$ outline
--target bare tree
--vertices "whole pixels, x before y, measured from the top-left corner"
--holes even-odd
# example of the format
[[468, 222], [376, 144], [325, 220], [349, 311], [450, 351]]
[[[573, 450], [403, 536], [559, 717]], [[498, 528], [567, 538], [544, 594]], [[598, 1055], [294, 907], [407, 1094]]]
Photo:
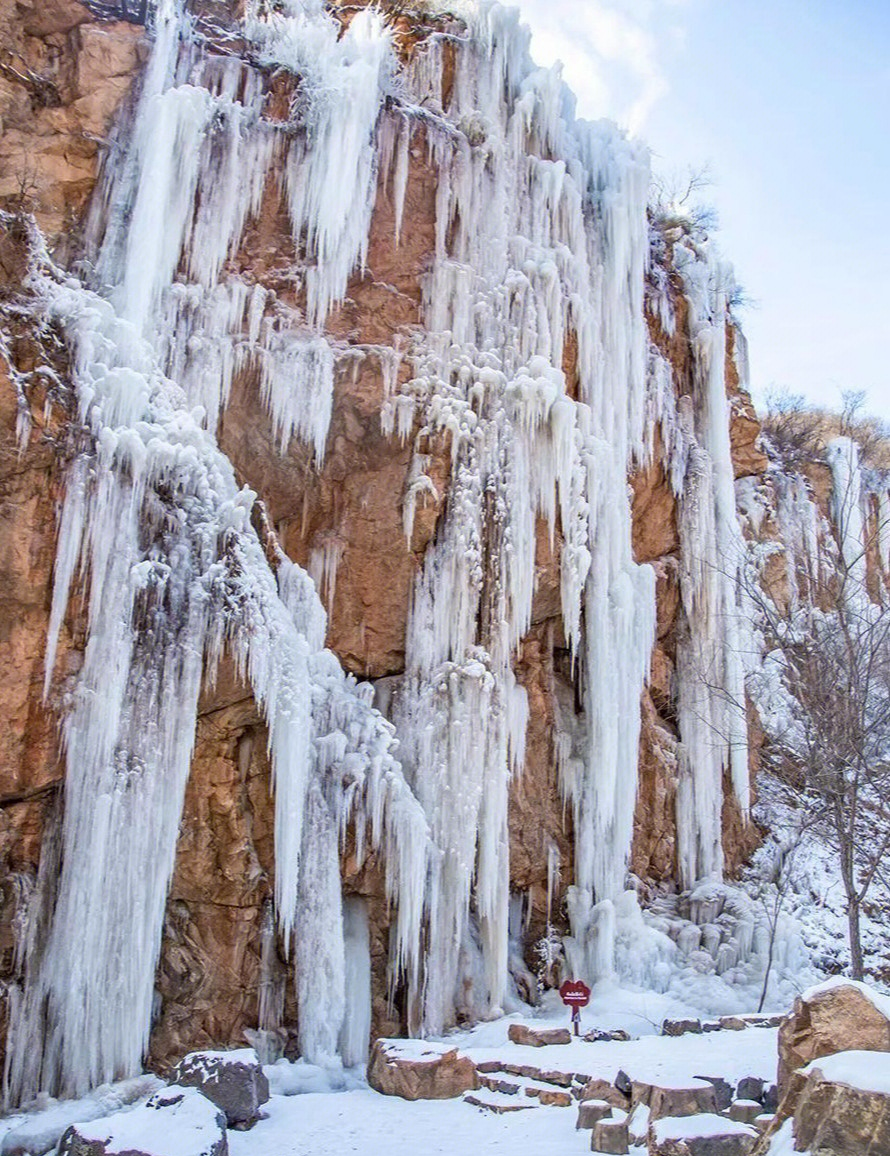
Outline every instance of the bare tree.
[[797, 395], [784, 391], [773, 390], [766, 397], [766, 413], [763, 419], [763, 431], [785, 468], [795, 468], [808, 461], [814, 460], [821, 455], [822, 447], [820, 423], [820, 415], [806, 401], [802, 395]]
[[[860, 923], [862, 909], [890, 843], [890, 599], [870, 599], [866, 581], [866, 556], [872, 543], [868, 535], [851, 551], [842, 517], [837, 564], [823, 580], [809, 576], [810, 588], [806, 600], [775, 598], [759, 584], [748, 592], [756, 604], [768, 644], [778, 658], [787, 695], [787, 717], [783, 726], [770, 735], [766, 754], [772, 769], [794, 792], [810, 823], [818, 825], [836, 854], [844, 888], [853, 978], [862, 979], [864, 969]], [[849, 500], [858, 502], [858, 488]]]

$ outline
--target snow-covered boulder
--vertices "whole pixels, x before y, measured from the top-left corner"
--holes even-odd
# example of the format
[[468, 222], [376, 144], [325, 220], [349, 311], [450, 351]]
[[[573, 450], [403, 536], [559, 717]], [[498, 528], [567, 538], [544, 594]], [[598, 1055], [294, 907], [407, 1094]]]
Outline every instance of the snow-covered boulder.
[[600, 1120], [611, 1117], [613, 1112], [613, 1106], [604, 1100], [587, 1100], [580, 1102], [579, 1107], [576, 1128], [580, 1130], [593, 1130], [595, 1126]]
[[61, 1138], [58, 1150], [59, 1156], [228, 1156], [224, 1114], [196, 1089], [173, 1086], [156, 1093], [144, 1104], [129, 1111], [119, 1112], [100, 1120], [72, 1125]]
[[791, 1075], [800, 1068], [821, 1057], [842, 1051], [890, 1051], [890, 998], [877, 993], [864, 984], [839, 978], [835, 978], [806, 991], [796, 999], [793, 1010], [780, 1027], [778, 1040], [779, 1060], [779, 1092], [782, 1097], [789, 1089]]
[[757, 1131], [748, 1125], [730, 1120], [716, 1114], [703, 1114], [698, 1116], [678, 1118], [665, 1118], [652, 1122], [649, 1132], [648, 1145], [649, 1156], [749, 1156], [758, 1137]]
[[822, 1156], [863, 1156], [867, 1154], [890, 1153], [890, 1053], [876, 1056], [872, 1051], [847, 1051], [818, 1059], [803, 1070], [804, 1085], [794, 1113], [793, 1133], [796, 1150], [817, 1152]]
[[378, 1039], [372, 1050], [367, 1076], [369, 1084], [378, 1092], [412, 1101], [428, 1099], [450, 1099], [479, 1088], [479, 1077], [472, 1060], [455, 1049], [435, 1043], [403, 1040]]
[[147, 1074], [109, 1085], [100, 1086], [83, 1098], [57, 1101], [47, 1097], [35, 1103], [3, 1138], [0, 1148], [0, 1156], [41, 1156], [55, 1149], [61, 1137], [72, 1124], [100, 1119], [121, 1111], [165, 1087], [164, 1083], [155, 1076]]
[[642, 1103], [649, 1107], [652, 1120], [664, 1117], [686, 1117], [703, 1113], [715, 1113], [717, 1109], [716, 1091], [714, 1085], [707, 1080], [695, 1078], [673, 1081], [661, 1080], [657, 1084], [646, 1081], [634, 1081], [632, 1098], [634, 1105]]
[[616, 1111], [612, 1117], [602, 1119], [595, 1125], [591, 1139], [591, 1150], [595, 1152], [610, 1154], [610, 1156], [625, 1156], [629, 1148], [629, 1139], [626, 1113]]
[[261, 1105], [269, 1100], [269, 1084], [254, 1050], [250, 1048], [230, 1051], [199, 1051], [185, 1056], [174, 1069], [172, 1082], [179, 1085], [196, 1088], [224, 1112], [228, 1127], [248, 1127], [259, 1118]]

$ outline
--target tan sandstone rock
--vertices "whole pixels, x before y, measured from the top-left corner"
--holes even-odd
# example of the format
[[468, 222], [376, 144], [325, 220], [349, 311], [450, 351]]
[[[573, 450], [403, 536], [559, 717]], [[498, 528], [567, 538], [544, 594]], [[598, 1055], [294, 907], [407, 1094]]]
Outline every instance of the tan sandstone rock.
[[511, 1042], [518, 1045], [537, 1047], [553, 1045], [566, 1045], [571, 1043], [571, 1033], [568, 1028], [535, 1029], [522, 1024], [510, 1024], [508, 1031], [508, 1035]]
[[791, 1073], [820, 1057], [847, 1050], [890, 1051], [890, 1002], [870, 990], [866, 985], [841, 979], [834, 979], [812, 989], [796, 999], [792, 1013], [779, 1028], [779, 1092], [782, 1097], [788, 1091]]
[[479, 1080], [475, 1067], [470, 1059], [459, 1052], [442, 1045], [395, 1040], [380, 1039], [374, 1044], [368, 1069], [368, 1082], [378, 1092], [412, 1101], [428, 1099], [450, 1099], [479, 1088]]

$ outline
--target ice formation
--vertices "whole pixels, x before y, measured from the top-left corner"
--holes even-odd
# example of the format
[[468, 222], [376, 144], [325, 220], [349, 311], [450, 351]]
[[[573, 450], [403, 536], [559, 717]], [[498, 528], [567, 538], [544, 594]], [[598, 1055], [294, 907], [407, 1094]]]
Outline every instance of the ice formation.
[[[565, 623], [585, 691], [585, 723], [563, 762], [563, 785], [575, 815], [577, 914], [573, 929], [589, 977], [612, 953], [607, 929], [596, 960], [588, 951], [597, 901], [607, 904], [623, 892], [635, 801], [640, 699], [654, 633], [654, 572], [633, 563], [626, 478], [630, 464], [643, 458], [647, 347], [642, 298], [647, 249], [648, 157], [611, 126], [578, 122], [557, 72], [534, 69], [528, 55], [528, 35], [514, 14], [494, 6], [479, 10], [456, 50], [455, 83], [446, 108], [442, 101], [442, 37], [430, 36], [415, 54], [400, 120], [385, 126], [398, 185], [405, 141], [424, 133], [438, 176], [436, 253], [424, 296], [425, 333], [414, 350], [415, 376], [390, 404], [387, 426], [406, 434], [417, 420], [419, 446], [437, 434], [450, 439], [452, 478], [443, 525], [426, 558], [414, 593], [407, 639], [407, 672], [394, 706], [406, 771], [431, 820], [438, 855], [431, 876], [429, 945], [425, 964], [424, 1025], [435, 1032], [450, 1022], [456, 996], [461, 945], [471, 933], [480, 938], [488, 990], [478, 1013], [495, 1013], [506, 992], [509, 891], [506, 824], [509, 781], [523, 766], [527, 705], [511, 664], [531, 621], [537, 519], [562, 538], [562, 598]], [[571, 397], [563, 367], [569, 340], [577, 344], [580, 397]], [[421, 459], [410, 487], [417, 493], [425, 476]]]
[[[693, 961], [703, 936], [717, 972], [743, 966], [758, 954], [745, 911], [729, 936], [674, 928], [683, 945], [644, 918], [626, 880], [637, 788], [640, 708], [655, 632], [655, 571], [633, 560], [628, 472], [652, 458], [656, 427], [679, 508], [684, 629], [678, 656], [680, 783], [677, 814], [683, 883], [720, 879], [723, 773], [729, 774], [744, 815], [748, 805], [742, 540], [736, 510], [725, 376], [728, 272], [710, 252], [689, 242], [673, 250], [688, 298], [694, 359], [693, 397], [677, 398], [669, 364], [649, 345], [644, 298], [650, 251], [648, 154], [611, 125], [580, 122], [557, 72], [534, 68], [516, 12], [482, 4], [458, 32], [430, 32], [399, 79], [384, 18], [366, 8], [344, 30], [317, 0], [250, 1], [240, 29], [248, 58], [212, 53], [176, 0], [158, 0], [153, 49], [131, 124], [111, 154], [89, 226], [89, 287], [44, 270], [34, 288], [70, 346], [85, 442], [71, 469], [61, 521], [47, 665], [47, 689], [71, 590], [88, 583], [90, 638], [65, 732], [68, 765], [62, 869], [44, 938], [35, 923], [15, 1012], [8, 1084], [13, 1100], [47, 1089], [72, 1094], [138, 1070], [150, 1030], [153, 986], [202, 677], [229, 647], [266, 717], [275, 784], [275, 905], [264, 925], [259, 1032], [276, 1032], [284, 997], [271, 972], [277, 926], [295, 960], [301, 1052], [312, 1063], [363, 1058], [371, 1019], [368, 909], [341, 891], [339, 847], [351, 828], [360, 860], [369, 846], [380, 848], [393, 915], [391, 976], [407, 976], [412, 1031], [437, 1033], [464, 1014], [495, 1015], [509, 1000], [511, 906], [507, 823], [510, 780], [524, 768], [528, 702], [513, 665], [532, 622], [538, 535], [559, 546], [562, 614], [582, 708], [557, 717], [556, 760], [576, 839], [565, 954], [571, 971], [592, 981], [620, 974], [649, 982], [678, 954]], [[451, 484], [412, 594], [403, 679], [377, 698], [390, 723], [323, 648], [326, 626], [318, 589], [331, 609], [344, 546], [334, 535], [316, 544], [307, 574], [276, 550], [273, 535], [214, 439], [239, 374], [255, 381], [283, 453], [296, 438], [323, 460], [337, 375], [358, 356], [378, 357], [384, 386], [383, 432], [414, 444], [403, 510], [409, 541], [418, 502], [438, 493], [429, 471], [431, 444], [451, 454]], [[437, 177], [435, 254], [424, 285], [422, 328], [391, 349], [340, 345], [325, 335], [325, 322], [364, 265], [378, 178], [394, 190], [396, 243], [400, 242], [413, 148], [423, 147]], [[275, 289], [255, 282], [242, 247], [270, 182], [283, 187], [294, 259]], [[263, 70], [299, 77], [285, 119], [269, 116]], [[676, 322], [667, 279], [656, 280], [649, 307], [668, 334]], [[548, 854], [548, 923], [562, 868], [555, 845]]]
[[[260, 89], [247, 78], [245, 105], [233, 99], [241, 64], [207, 62], [208, 88], [195, 87], [178, 77], [201, 66], [184, 15], [162, 2], [130, 147], [108, 188], [107, 226], [95, 275], [108, 300], [51, 270], [35, 273], [32, 288], [48, 319], [61, 327], [69, 348], [84, 443], [71, 468], [61, 520], [47, 661], [47, 689], [51, 682], [59, 632], [75, 581], [88, 584], [88, 642], [64, 732], [67, 766], [61, 870], [46, 926], [29, 936], [23, 993], [15, 995], [6, 1087], [15, 1102], [45, 1090], [71, 1095], [140, 1070], [151, 1022], [155, 971], [193, 742], [202, 673], [213, 672], [225, 647], [252, 688], [268, 725], [275, 800], [275, 910], [286, 945], [295, 942], [298, 960], [311, 951], [317, 988], [300, 968], [301, 1036], [308, 1059], [333, 1055], [346, 1013], [338, 850], [348, 824], [356, 825], [359, 858], [369, 844], [382, 848], [390, 897], [397, 906], [393, 965], [416, 970], [427, 851], [427, 824], [392, 755], [393, 730], [323, 647], [324, 612], [309, 579], [282, 557], [277, 582], [250, 518], [255, 496], [238, 488], [231, 465], [202, 426], [204, 395], [184, 394], [157, 366], [184, 361], [174, 302], [222, 289], [216, 279], [261, 191], [271, 149], [249, 106]], [[302, 404], [321, 414], [307, 362], [325, 342], [313, 334], [300, 357], [285, 353], [281, 381], [263, 384], [277, 418], [300, 408], [275, 401], [276, 391], [308, 389]], [[247, 314], [251, 339], [262, 331], [262, 301], [238, 282], [229, 286], [230, 319]], [[320, 11], [289, 16], [300, 37], [321, 34], [341, 53], [330, 19]], [[264, 380], [285, 336], [269, 329], [262, 350]], [[324, 433], [287, 418], [295, 430], [323, 449]], [[192, 284], [171, 284], [187, 248]], [[311, 245], [332, 233], [304, 220]], [[386, 38], [368, 33], [376, 59]]]
[[727, 295], [732, 274], [711, 249], [702, 253], [691, 244], [675, 246], [674, 259], [686, 286], [694, 364], [694, 439], [689, 446], [685, 486], [680, 500], [681, 592], [685, 623], [678, 640], [677, 667], [680, 768], [677, 805], [679, 875], [687, 887], [702, 879], [722, 877], [722, 836], [723, 774], [728, 772], [743, 815], [749, 812], [748, 755], [745, 676], [752, 649], [742, 577], [746, 554], [737, 513], [729, 435], [729, 405], [726, 392]]

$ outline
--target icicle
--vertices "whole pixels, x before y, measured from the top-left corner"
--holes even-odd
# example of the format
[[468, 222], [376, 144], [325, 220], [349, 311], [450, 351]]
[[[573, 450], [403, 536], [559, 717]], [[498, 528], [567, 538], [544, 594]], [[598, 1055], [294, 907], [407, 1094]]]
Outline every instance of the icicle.
[[723, 770], [728, 771], [744, 817], [749, 810], [748, 756], [745, 677], [746, 663], [751, 661], [750, 614], [742, 604], [745, 549], [737, 514], [725, 378], [727, 312], [725, 286], [731, 274], [710, 252], [703, 257], [691, 248], [676, 246], [675, 257], [686, 286], [696, 370], [696, 443], [689, 449], [686, 488], [680, 500], [681, 592], [686, 624], [679, 641], [677, 660], [678, 712], [681, 741], [677, 799], [678, 855], [681, 878], [688, 887], [700, 879], [723, 877], [722, 826]]
[[[437, 533], [414, 591], [407, 641], [407, 673], [393, 707], [407, 773], [428, 814], [440, 856], [431, 866], [430, 941], [424, 984], [425, 1028], [437, 1032], [453, 1020], [460, 948], [477, 928], [486, 990], [474, 979], [475, 1014], [488, 1014], [504, 1003], [509, 900], [506, 813], [510, 777], [522, 771], [527, 702], [512, 673], [512, 658], [531, 622], [537, 517], [562, 530], [563, 615], [570, 643], [584, 663], [586, 730], [576, 774], [564, 778], [575, 808], [578, 878], [588, 895], [611, 901], [623, 892], [636, 792], [640, 700], [654, 634], [654, 574], [632, 563], [627, 470], [644, 452], [647, 351], [642, 292], [649, 237], [646, 224], [647, 156], [612, 128], [573, 122], [570, 101], [555, 72], [535, 69], [528, 57], [528, 37], [513, 13], [492, 5], [472, 19], [472, 38], [458, 48], [447, 124], [425, 119], [431, 157], [438, 170], [436, 255], [424, 295], [425, 336], [415, 355], [415, 378], [401, 389], [406, 406], [389, 405], [383, 427], [394, 432], [397, 415], [420, 421], [420, 439], [439, 433], [451, 438], [452, 479]], [[412, 109], [441, 107], [441, 54], [435, 40], [419, 51], [410, 75]], [[417, 451], [404, 502], [406, 536], [411, 537], [416, 501], [430, 488], [423, 452]], [[577, 341], [582, 402], [568, 398], [562, 364], [569, 330]], [[584, 961], [584, 975], [604, 966], [609, 944]], [[489, 720], [482, 734], [471, 722], [479, 716]], [[611, 935], [606, 919], [600, 945]]]
[[340, 1052], [345, 1066], [349, 1067], [366, 1062], [371, 1032], [371, 966], [367, 902], [357, 897], [350, 897], [343, 900], [346, 1008], [340, 1038]]

